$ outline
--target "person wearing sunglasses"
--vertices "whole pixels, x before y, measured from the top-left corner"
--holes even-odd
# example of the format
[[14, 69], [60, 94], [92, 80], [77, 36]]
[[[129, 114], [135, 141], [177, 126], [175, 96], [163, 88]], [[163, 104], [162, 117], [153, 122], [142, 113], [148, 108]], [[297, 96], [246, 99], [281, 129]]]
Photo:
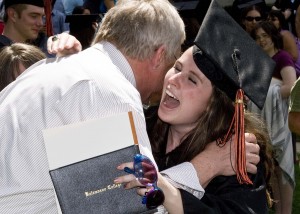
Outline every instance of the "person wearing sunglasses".
[[[270, 182], [273, 166], [268, 134], [265, 125], [259, 118], [244, 109], [245, 102], [244, 94], [262, 109], [266, 97], [275, 64], [255, 43], [251, 37], [244, 31], [216, 1], [212, 1], [196, 38], [195, 45], [186, 50], [167, 73], [165, 77], [161, 101], [158, 110], [158, 118], [152, 118], [157, 121], [148, 130], [153, 153], [160, 172], [154, 172], [147, 167], [143, 168], [143, 158], [134, 158], [134, 163], [122, 163], [117, 168], [131, 174], [116, 178], [115, 183], [125, 183], [125, 189], [138, 187], [137, 192], [144, 198], [154, 201], [154, 193], [157, 193], [156, 207], [162, 203], [169, 213], [268, 213], [268, 203], [272, 200], [267, 196], [271, 187]], [[161, 171], [189, 161], [196, 167], [204, 169], [198, 175], [201, 184], [205, 191], [204, 196], [200, 199], [187, 191], [178, 189], [164, 177]], [[244, 132], [254, 133], [260, 147], [260, 161], [257, 166], [257, 174], [246, 173], [246, 168], [244, 144]], [[223, 166], [222, 157], [224, 162], [229, 162], [237, 175], [222, 174], [220, 169], [211, 166]], [[229, 159], [223, 156], [222, 150], [230, 147]], [[151, 182], [144, 182], [149, 174], [153, 177], [158, 177]], [[215, 42], [209, 42], [213, 36]], [[187, 171], [186, 178], [191, 175]]]
[[241, 12], [241, 23], [245, 30], [250, 34], [250, 33], [257, 23], [263, 20], [264, 16], [262, 9], [259, 6], [255, 5], [251, 5], [253, 6], [245, 7]]
[[272, 83], [270, 87], [265, 106], [262, 111], [257, 110], [254, 105], [249, 105], [249, 109], [253, 112], [260, 114], [265, 121], [270, 131], [271, 142], [274, 149], [274, 153], [273, 157], [276, 165], [275, 169], [274, 184], [274, 199], [278, 201], [275, 205], [276, 213], [292, 213], [293, 192], [295, 187], [294, 167], [292, 137], [290, 130], [288, 128], [288, 109], [290, 96], [290, 92], [296, 80], [296, 73], [293, 60], [290, 54], [282, 49], [283, 45], [281, 35], [272, 22], [265, 21], [258, 24], [253, 30], [251, 34], [253, 38], [260, 47], [276, 62], [276, 66], [272, 75]]

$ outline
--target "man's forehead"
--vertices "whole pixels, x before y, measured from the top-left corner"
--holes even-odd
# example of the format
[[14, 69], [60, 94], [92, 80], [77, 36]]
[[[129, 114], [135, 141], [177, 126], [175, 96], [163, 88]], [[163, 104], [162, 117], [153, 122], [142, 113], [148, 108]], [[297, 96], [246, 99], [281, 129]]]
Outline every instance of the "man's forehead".
[[30, 5], [26, 5], [26, 7], [24, 11], [26, 11], [26, 13], [34, 14], [45, 15], [44, 8], [38, 7], [39, 6]]

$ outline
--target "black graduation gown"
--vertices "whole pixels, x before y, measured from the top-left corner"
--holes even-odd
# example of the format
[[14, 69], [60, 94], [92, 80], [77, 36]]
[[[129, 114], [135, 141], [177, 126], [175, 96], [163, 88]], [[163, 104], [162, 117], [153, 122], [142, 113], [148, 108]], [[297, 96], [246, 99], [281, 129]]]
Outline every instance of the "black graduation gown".
[[[254, 214], [252, 213], [263, 214], [268, 213], [266, 190], [266, 186], [264, 176], [264, 169], [262, 163], [257, 164], [258, 171], [256, 175], [249, 175], [254, 185], [239, 184], [236, 175], [232, 176], [217, 176], [211, 181], [205, 189], [205, 194], [200, 200], [184, 190], [180, 190], [182, 198], [184, 213], [211, 214]], [[161, 154], [155, 154], [158, 166], [160, 170], [166, 169], [178, 164], [178, 159], [184, 151], [182, 144], [167, 154], [159, 153]], [[165, 147], [160, 150], [165, 152]]]
[[3, 47], [8, 46], [9, 46], [14, 42], [11, 40], [7, 37], [3, 35], [0, 35], [0, 51]]
[[205, 189], [205, 194], [200, 200], [184, 190], [180, 190], [182, 198], [184, 213], [194, 213], [217, 214], [221, 213], [228, 214], [243, 214], [254, 213], [261, 214], [268, 213], [267, 199], [266, 194], [266, 185], [264, 179], [263, 172], [263, 168], [260, 163], [258, 166], [258, 171], [256, 175], [252, 175], [251, 180], [253, 181], [253, 185], [240, 185], [237, 180], [235, 176], [219, 176], [213, 179]]

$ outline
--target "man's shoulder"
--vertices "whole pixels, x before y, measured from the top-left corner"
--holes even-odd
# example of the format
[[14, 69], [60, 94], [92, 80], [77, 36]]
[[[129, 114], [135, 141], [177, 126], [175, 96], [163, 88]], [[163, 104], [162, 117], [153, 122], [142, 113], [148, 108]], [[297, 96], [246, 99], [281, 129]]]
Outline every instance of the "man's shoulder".
[[3, 35], [0, 35], [0, 49], [6, 46], [9, 46], [14, 42], [11, 40], [7, 37]]

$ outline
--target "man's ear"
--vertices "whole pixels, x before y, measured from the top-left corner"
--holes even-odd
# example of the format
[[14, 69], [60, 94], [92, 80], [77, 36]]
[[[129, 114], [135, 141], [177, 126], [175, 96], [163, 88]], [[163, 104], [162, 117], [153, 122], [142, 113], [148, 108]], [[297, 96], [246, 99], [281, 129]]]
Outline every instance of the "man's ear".
[[7, 11], [7, 15], [9, 19], [10, 19], [14, 22], [16, 22], [16, 21], [18, 14], [17, 13], [13, 8], [9, 7], [6, 11]]
[[154, 70], [158, 69], [163, 63], [165, 59], [165, 55], [166, 49], [164, 45], [161, 45], [160, 47], [156, 49], [152, 59], [152, 65]]

